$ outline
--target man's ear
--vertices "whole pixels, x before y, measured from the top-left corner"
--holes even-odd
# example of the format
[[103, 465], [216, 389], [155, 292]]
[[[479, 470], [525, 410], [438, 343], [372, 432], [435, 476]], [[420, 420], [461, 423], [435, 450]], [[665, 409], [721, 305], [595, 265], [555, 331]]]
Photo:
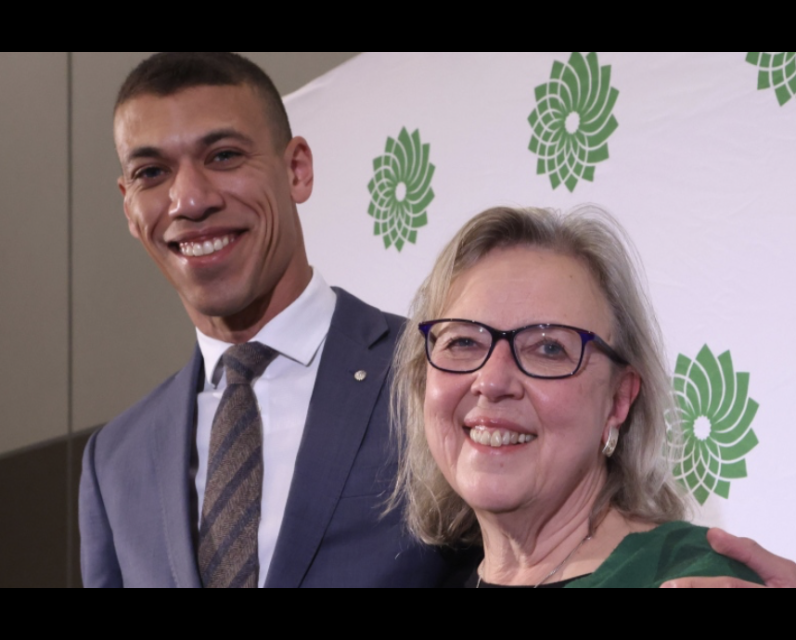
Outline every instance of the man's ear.
[[129, 211], [128, 204], [125, 196], [127, 191], [123, 177], [119, 177], [117, 181], [117, 185], [124, 199], [123, 206], [124, 211], [128, 224], [128, 228], [131, 235], [136, 239], [140, 240], [140, 235], [137, 227], [134, 223], [133, 219]]
[[285, 164], [288, 170], [288, 175], [292, 197], [296, 205], [306, 202], [312, 194], [314, 179], [313, 159], [312, 152], [306, 140], [301, 137], [295, 137], [289, 142], [284, 155]]
[[627, 367], [619, 375], [614, 394], [612, 408], [605, 425], [603, 440], [607, 441], [612, 428], [620, 429], [626, 420], [632, 406], [640, 393], [642, 381], [640, 376], [633, 368]]

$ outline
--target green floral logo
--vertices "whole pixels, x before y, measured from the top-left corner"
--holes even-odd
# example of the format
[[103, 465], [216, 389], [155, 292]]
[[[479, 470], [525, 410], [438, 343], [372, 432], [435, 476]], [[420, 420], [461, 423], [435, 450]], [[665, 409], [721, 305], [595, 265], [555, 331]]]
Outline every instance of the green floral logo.
[[572, 193], [580, 179], [593, 181], [596, 164], [609, 158], [607, 141], [619, 124], [612, 113], [620, 91], [610, 86], [611, 66], [600, 67], [596, 53], [590, 53], [584, 58], [580, 52], [573, 52], [568, 63], [554, 62], [550, 82], [538, 86], [535, 91], [537, 106], [528, 119], [533, 131], [529, 149], [538, 156], [537, 175], [548, 174], [554, 190], [562, 183]]
[[746, 456], [759, 444], [751, 425], [758, 409], [758, 403], [748, 397], [749, 373], [735, 373], [729, 350], [716, 358], [706, 344], [694, 360], [681, 354], [678, 358], [675, 371], [674, 384], [680, 414], [682, 433], [675, 439], [673, 429], [669, 430], [671, 453], [673, 457], [675, 477], [689, 489], [703, 506], [712, 493], [727, 499], [730, 491], [730, 481], [747, 477]]
[[765, 90], [773, 88], [780, 105], [784, 106], [796, 93], [796, 52], [749, 52], [746, 60], [759, 68], [758, 79], [758, 90]]
[[375, 219], [374, 235], [382, 237], [386, 250], [394, 245], [400, 253], [406, 242], [415, 243], [419, 229], [427, 224], [427, 208], [434, 198], [431, 182], [436, 168], [429, 161], [430, 144], [421, 144], [419, 129], [410, 135], [404, 127], [396, 140], [388, 137], [384, 154], [373, 161], [374, 175], [368, 186], [371, 196], [368, 214]]

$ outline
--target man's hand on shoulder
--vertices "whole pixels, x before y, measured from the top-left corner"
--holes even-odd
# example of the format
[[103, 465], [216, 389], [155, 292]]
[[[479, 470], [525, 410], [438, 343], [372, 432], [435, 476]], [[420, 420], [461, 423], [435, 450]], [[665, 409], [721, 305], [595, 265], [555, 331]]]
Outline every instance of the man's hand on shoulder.
[[796, 563], [768, 552], [754, 541], [747, 538], [739, 538], [715, 527], [707, 533], [708, 541], [716, 552], [734, 559], [749, 567], [759, 575], [765, 583], [765, 587], [735, 578], [727, 577], [702, 578], [698, 577], [684, 578], [665, 583], [661, 588], [796, 588]]

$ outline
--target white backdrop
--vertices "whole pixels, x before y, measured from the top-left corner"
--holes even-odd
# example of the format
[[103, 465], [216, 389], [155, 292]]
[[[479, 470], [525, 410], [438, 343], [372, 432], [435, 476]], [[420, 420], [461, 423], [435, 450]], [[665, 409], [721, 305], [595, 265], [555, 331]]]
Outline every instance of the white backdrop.
[[[596, 202], [613, 213], [626, 227], [645, 263], [651, 296], [666, 338], [671, 367], [687, 419], [688, 455], [679, 469], [703, 505], [698, 519], [756, 539], [775, 551], [796, 558], [796, 422], [791, 403], [796, 393], [796, 304], [794, 300], [796, 213], [796, 56], [740, 53], [366, 53], [354, 59], [288, 97], [287, 104], [295, 135], [306, 136], [315, 154], [316, 186], [311, 200], [301, 208], [311, 260], [331, 284], [342, 286], [376, 306], [402, 315], [440, 250], [469, 217], [494, 205], [555, 207], [564, 210], [583, 202]], [[554, 188], [555, 176], [537, 172], [540, 153], [557, 162], [566, 146], [582, 153], [578, 179]], [[374, 234], [376, 219], [416, 241], [386, 247], [383, 236]], [[543, 153], [532, 138], [550, 136], [555, 147]], [[534, 134], [529, 119], [534, 112], [545, 125]]]

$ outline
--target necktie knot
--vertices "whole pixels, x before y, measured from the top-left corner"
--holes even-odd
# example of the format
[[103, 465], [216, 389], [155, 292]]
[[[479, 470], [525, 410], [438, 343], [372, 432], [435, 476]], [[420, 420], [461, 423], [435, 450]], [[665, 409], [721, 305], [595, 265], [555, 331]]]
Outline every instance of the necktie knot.
[[268, 366], [278, 355], [276, 351], [260, 343], [252, 342], [231, 346], [222, 357], [222, 362], [227, 378], [227, 385], [244, 384], [251, 384], [254, 379], [260, 377]]

